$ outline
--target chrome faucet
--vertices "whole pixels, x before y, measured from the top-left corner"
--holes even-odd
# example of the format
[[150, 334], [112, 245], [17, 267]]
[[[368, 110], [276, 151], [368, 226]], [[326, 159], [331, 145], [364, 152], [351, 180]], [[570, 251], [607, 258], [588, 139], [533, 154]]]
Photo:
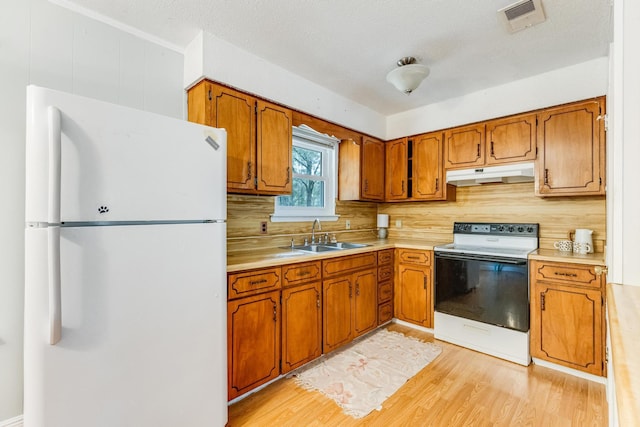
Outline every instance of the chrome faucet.
[[316, 244], [315, 237], [315, 230], [316, 224], [318, 225], [318, 229], [319, 231], [322, 230], [320, 221], [316, 218], [313, 222], [312, 227], [312, 233], [311, 244]]

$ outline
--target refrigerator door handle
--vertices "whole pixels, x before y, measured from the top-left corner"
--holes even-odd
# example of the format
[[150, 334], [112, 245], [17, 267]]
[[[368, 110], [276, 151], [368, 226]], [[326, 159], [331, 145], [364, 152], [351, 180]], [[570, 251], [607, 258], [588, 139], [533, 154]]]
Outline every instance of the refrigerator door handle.
[[49, 344], [54, 345], [60, 341], [61, 337], [62, 324], [61, 315], [61, 285], [60, 262], [60, 227], [56, 226], [52, 226], [47, 228], [48, 238], [48, 284], [49, 306]]
[[48, 188], [49, 192], [48, 197], [48, 221], [51, 225], [60, 223], [61, 188], [61, 141], [62, 137], [61, 128], [61, 114], [59, 109], [53, 106], [49, 106], [47, 110], [48, 116], [48, 135], [49, 155]]

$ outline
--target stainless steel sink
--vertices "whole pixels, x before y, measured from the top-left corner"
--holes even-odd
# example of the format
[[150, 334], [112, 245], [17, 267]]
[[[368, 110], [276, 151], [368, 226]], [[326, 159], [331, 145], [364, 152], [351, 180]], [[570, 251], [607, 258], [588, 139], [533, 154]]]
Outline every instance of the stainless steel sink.
[[294, 246], [290, 249], [308, 252], [325, 252], [339, 250], [342, 248], [335, 247], [331, 247], [324, 245], [302, 245], [298, 246]]
[[283, 247], [283, 249], [290, 249], [293, 251], [301, 251], [309, 253], [318, 253], [336, 251], [366, 247], [371, 245], [364, 244], [345, 242], [335, 242], [337, 243], [332, 243], [300, 245], [296, 245], [289, 247]]
[[356, 243], [344, 242], [337, 242], [333, 243], [329, 243], [323, 244], [325, 246], [340, 249], [349, 249], [360, 248], [369, 246], [371, 245], [365, 244]]

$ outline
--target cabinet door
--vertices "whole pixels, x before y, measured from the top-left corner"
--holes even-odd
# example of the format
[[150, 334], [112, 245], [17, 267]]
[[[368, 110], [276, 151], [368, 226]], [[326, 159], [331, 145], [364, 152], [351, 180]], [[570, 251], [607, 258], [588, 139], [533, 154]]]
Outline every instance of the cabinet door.
[[280, 292], [276, 291], [228, 302], [227, 312], [228, 348], [228, 396], [229, 400], [233, 399], [246, 392], [279, 376], [280, 348], [280, 321], [279, 317], [280, 309]]
[[353, 297], [354, 289], [350, 274], [349, 276], [323, 281], [323, 353], [327, 353], [349, 342], [353, 339], [353, 332], [352, 322], [353, 318], [351, 301]]
[[471, 167], [484, 165], [485, 161], [485, 124], [480, 124], [455, 128], [445, 131], [445, 169], [452, 169], [469, 168]]
[[403, 138], [385, 143], [385, 200], [400, 200], [408, 198], [408, 161], [407, 138]]
[[354, 318], [354, 338], [373, 329], [377, 326], [377, 311], [378, 307], [377, 288], [377, 273], [376, 269], [372, 269], [353, 274], [353, 282], [355, 288], [353, 302], [354, 306], [353, 310]]
[[366, 200], [373, 200], [380, 201], [384, 200], [384, 168], [385, 144], [381, 141], [366, 137], [363, 139], [361, 151], [362, 155], [361, 168], [361, 199]]
[[253, 192], [255, 188], [256, 157], [255, 146], [255, 99], [249, 96], [225, 87], [215, 85], [211, 85], [212, 96], [211, 113], [215, 119], [211, 125], [220, 128], [225, 128], [227, 132], [227, 187], [229, 192]]
[[532, 356], [597, 375], [603, 375], [603, 307], [602, 294], [599, 290], [549, 284], [536, 282], [532, 296], [531, 307], [532, 312], [531, 321], [531, 350]]
[[547, 196], [588, 195], [605, 195], [604, 151], [605, 145], [604, 124], [601, 118], [604, 113], [604, 98], [599, 99], [577, 103], [568, 106], [549, 109], [538, 114], [538, 140], [539, 152], [537, 164], [536, 195]]
[[486, 165], [528, 161], [533, 161], [536, 157], [536, 114], [527, 114], [496, 120], [489, 121], [486, 125], [487, 150], [486, 157]]
[[257, 100], [257, 163], [258, 167], [257, 180], [257, 189], [259, 193], [280, 194], [292, 194], [292, 118], [291, 111], [283, 107], [260, 100]]
[[446, 182], [444, 178], [443, 157], [443, 135], [440, 131], [428, 134], [420, 135], [413, 138], [412, 143], [413, 170], [412, 175], [412, 198], [422, 200], [441, 200], [445, 199]]
[[431, 282], [430, 268], [413, 265], [398, 264], [398, 276], [395, 284], [394, 297], [395, 315], [399, 319], [427, 327], [432, 327], [431, 304], [430, 292]]
[[316, 282], [282, 290], [282, 373], [288, 372], [320, 356], [322, 352], [321, 286], [321, 282]]
[[360, 138], [357, 140], [342, 140], [339, 147], [338, 154], [338, 196], [339, 200], [360, 200], [361, 196], [361, 163], [362, 159]]

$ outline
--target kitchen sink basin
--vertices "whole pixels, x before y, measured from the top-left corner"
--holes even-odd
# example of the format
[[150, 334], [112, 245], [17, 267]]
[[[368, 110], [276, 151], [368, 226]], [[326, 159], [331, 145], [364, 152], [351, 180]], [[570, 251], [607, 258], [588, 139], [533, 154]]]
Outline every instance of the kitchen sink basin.
[[294, 246], [290, 249], [308, 252], [327, 252], [332, 251], [339, 250], [342, 248], [335, 247], [331, 247], [324, 245], [302, 245], [298, 246]]
[[309, 253], [318, 253], [336, 251], [347, 249], [361, 248], [371, 245], [364, 244], [344, 242], [334, 242], [336, 243], [317, 244], [297, 245], [289, 247], [283, 247], [283, 249], [290, 249], [293, 251], [301, 251]]
[[336, 242], [334, 243], [330, 243], [322, 244], [325, 246], [334, 248], [339, 249], [349, 249], [360, 248], [369, 246], [371, 245], [365, 244], [356, 243], [344, 242]]

